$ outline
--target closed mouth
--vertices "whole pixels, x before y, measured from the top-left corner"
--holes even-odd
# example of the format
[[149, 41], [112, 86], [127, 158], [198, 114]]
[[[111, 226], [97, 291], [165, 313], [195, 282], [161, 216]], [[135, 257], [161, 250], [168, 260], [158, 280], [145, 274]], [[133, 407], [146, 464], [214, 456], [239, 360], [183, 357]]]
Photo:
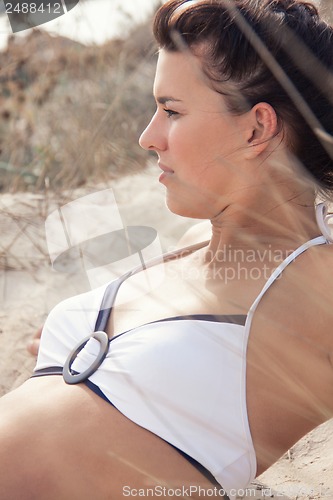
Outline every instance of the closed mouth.
[[163, 172], [168, 173], [174, 173], [174, 171], [170, 168], [164, 165], [160, 164], [159, 165], [160, 168]]

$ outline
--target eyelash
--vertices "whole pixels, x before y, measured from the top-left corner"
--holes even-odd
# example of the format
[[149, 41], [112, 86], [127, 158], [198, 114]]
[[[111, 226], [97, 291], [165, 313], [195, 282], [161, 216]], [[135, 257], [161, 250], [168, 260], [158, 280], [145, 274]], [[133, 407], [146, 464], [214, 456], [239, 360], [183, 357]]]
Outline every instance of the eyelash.
[[172, 110], [165, 108], [164, 109], [165, 113], [166, 113], [168, 118], [172, 118], [170, 117], [175, 116], [179, 114], [179, 113], [176, 112]]

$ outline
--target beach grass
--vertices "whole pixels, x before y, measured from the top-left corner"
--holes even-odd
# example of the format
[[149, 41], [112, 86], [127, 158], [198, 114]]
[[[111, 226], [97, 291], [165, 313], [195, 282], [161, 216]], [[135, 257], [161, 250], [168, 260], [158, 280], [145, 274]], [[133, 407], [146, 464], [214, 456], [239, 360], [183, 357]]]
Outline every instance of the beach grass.
[[15, 192], [19, 191], [42, 192], [50, 189], [55, 192], [82, 186], [87, 182], [113, 178], [146, 168], [147, 155], [138, 145], [139, 135], [153, 113], [152, 84], [156, 59], [156, 50], [148, 22], [134, 27], [125, 40], [112, 40], [101, 46], [86, 46], [59, 36], [55, 37], [35, 28], [26, 38], [10, 37], [7, 49], [0, 54], [0, 192]]

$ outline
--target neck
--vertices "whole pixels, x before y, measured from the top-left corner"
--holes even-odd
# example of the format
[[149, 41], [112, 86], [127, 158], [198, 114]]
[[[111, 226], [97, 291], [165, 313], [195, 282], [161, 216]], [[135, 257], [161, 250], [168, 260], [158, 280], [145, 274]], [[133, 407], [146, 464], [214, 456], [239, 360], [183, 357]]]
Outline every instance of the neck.
[[219, 214], [211, 220], [212, 228], [212, 236], [205, 255], [205, 261], [215, 266], [220, 260], [221, 250], [225, 256], [226, 249], [231, 252], [235, 250], [252, 251], [260, 252], [269, 249], [282, 252], [290, 252], [308, 240], [318, 236], [320, 232], [316, 222], [314, 204], [314, 193], [305, 194], [281, 203], [271, 197], [264, 205], [260, 197], [260, 204], [255, 202], [250, 205], [232, 204], [228, 206]]

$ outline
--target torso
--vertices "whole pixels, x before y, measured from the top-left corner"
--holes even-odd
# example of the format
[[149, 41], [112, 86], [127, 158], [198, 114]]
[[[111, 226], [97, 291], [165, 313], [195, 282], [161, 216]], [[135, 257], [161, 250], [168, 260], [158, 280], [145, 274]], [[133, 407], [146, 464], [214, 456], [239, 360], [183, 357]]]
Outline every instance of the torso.
[[[258, 464], [258, 475], [267, 468], [300, 437], [333, 414], [332, 367], [331, 360], [333, 349], [331, 329], [333, 314], [330, 297], [333, 297], [333, 284], [326, 269], [333, 269], [332, 247], [324, 245], [308, 250], [289, 266], [263, 297], [254, 315], [247, 351], [247, 412]], [[85, 491], [81, 498], [108, 499], [111, 491], [113, 499], [122, 498], [121, 489], [124, 482], [138, 486], [147, 484], [147, 479], [139, 471], [146, 471], [164, 481], [176, 477], [187, 484], [202, 480], [200, 474], [177, 452], [159, 437], [135, 424], [83, 385], [68, 386], [61, 377], [44, 377], [30, 380], [16, 392], [10, 393], [11, 405], [7, 406], [9, 427], [19, 428], [20, 418], [29, 422], [29, 432], [22, 437], [15, 432], [11, 440], [13, 450], [19, 450], [20, 461], [26, 464], [30, 483], [39, 484], [34, 478], [35, 470], [42, 471], [49, 498], [53, 499], [72, 491]], [[184, 276], [177, 278], [179, 270], [190, 271], [197, 262], [195, 254], [186, 258], [168, 262], [166, 277], [150, 294], [140, 295], [127, 303], [123, 303], [135, 282], [130, 279], [121, 286], [109, 326], [110, 336], [149, 322], [172, 316], [192, 314], [245, 314], [263, 287], [265, 279], [237, 281], [222, 284], [217, 280], [206, 281], [204, 273], [199, 272], [184, 282]], [[91, 460], [86, 460], [86, 451], [93, 448], [98, 459], [92, 470]], [[52, 459], [52, 468], [44, 463], [46, 445]], [[66, 480], [54, 486], [54, 471]], [[37, 434], [41, 437], [40, 446], [34, 441]], [[67, 460], [60, 459], [59, 446]], [[45, 394], [49, 399], [45, 413]], [[87, 484], [81, 481], [86, 476], [89, 480]], [[26, 456], [21, 450], [29, 450]], [[27, 467], [33, 463], [33, 471]], [[101, 494], [95, 494], [99, 487]]]
[[[329, 414], [333, 412], [332, 367], [328, 353], [333, 351], [333, 336], [325, 336], [325, 324], [320, 325], [320, 316], [327, 325], [332, 314], [329, 310], [320, 311], [320, 306], [325, 304], [329, 292], [333, 299], [333, 286], [324, 279], [330, 261], [333, 266], [332, 250], [326, 244], [308, 250], [284, 270], [282, 279], [277, 280], [261, 301], [254, 317], [249, 338], [247, 358], [247, 402], [249, 423], [257, 458], [259, 474], [272, 464], [303, 435], [327, 419]], [[164, 264], [164, 279], [157, 287], [130, 300], [133, 292], [140, 285], [141, 279], [140, 273], [126, 280], [119, 289], [108, 330], [109, 336], [115, 335], [149, 322], [181, 315], [198, 314], [246, 314], [266, 282], [267, 272], [258, 280], [230, 280], [227, 284], [218, 279], [208, 279], [204, 268], [197, 268], [197, 255], [193, 254]], [[318, 308], [314, 307], [313, 296], [318, 298]], [[311, 290], [311, 297], [306, 293]]]

